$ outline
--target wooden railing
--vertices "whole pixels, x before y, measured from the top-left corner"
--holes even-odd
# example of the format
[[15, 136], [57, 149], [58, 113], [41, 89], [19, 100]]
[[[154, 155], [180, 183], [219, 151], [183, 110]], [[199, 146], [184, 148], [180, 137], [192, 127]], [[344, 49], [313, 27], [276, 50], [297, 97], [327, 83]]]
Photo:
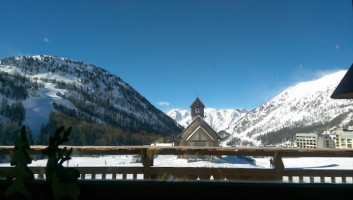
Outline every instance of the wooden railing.
[[[323, 149], [298, 149], [276, 148], [243, 148], [221, 147], [195, 147], [175, 146], [171, 147], [161, 146], [65, 146], [68, 148], [73, 148], [72, 156], [113, 155], [141, 155], [143, 166], [139, 167], [73, 167], [80, 171], [81, 179], [85, 179], [87, 175], [92, 179], [120, 179], [125, 180], [129, 179], [136, 180], [140, 179], [147, 180], [179, 180], [183, 181], [190, 180], [245, 180], [260, 181], [293, 182], [294, 178], [298, 179], [298, 182], [321, 183], [328, 181], [334, 184], [338, 178], [341, 183], [347, 183], [347, 178], [352, 179], [353, 175], [353, 169], [338, 170], [316, 169], [301, 169], [297, 170], [291, 169], [286, 169], [281, 158], [288, 157], [353, 157], [353, 150]], [[154, 166], [154, 155], [207, 155], [222, 156], [226, 155], [239, 156], [264, 156], [273, 158], [273, 168], [211, 168], [189, 167], [162, 167]], [[45, 167], [30, 167], [38, 179], [45, 178]], [[13, 150], [13, 146], [0, 146], [0, 155], [11, 155]], [[31, 146], [30, 155], [40, 155], [45, 146]], [[12, 167], [0, 167], [0, 178], [5, 178]]]

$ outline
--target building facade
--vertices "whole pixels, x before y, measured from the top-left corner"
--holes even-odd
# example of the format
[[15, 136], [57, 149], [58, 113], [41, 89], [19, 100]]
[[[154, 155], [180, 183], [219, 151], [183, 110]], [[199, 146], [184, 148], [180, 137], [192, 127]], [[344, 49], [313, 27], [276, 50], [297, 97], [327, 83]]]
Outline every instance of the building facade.
[[335, 135], [333, 134], [322, 134], [318, 137], [317, 148], [336, 148], [336, 146]]
[[337, 132], [335, 136], [337, 137], [335, 139], [336, 143], [336, 148], [339, 149], [352, 149], [353, 132], [351, 131], [344, 131], [342, 132]]
[[297, 133], [296, 136], [296, 143], [298, 148], [317, 148], [318, 139], [318, 135], [315, 133]]
[[322, 148], [343, 149], [353, 149], [353, 131], [345, 129], [341, 130], [336, 130], [336, 132], [331, 132], [330, 134], [312, 133], [297, 133], [296, 136], [296, 143], [298, 148]]

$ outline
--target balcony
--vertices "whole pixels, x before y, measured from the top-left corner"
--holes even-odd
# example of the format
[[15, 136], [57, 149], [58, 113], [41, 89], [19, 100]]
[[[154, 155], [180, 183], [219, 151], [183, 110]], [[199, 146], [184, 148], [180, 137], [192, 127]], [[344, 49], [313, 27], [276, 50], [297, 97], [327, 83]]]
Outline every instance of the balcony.
[[[320, 169], [286, 169], [281, 158], [310, 157], [353, 157], [353, 151], [337, 149], [296, 149], [274, 148], [247, 148], [213, 147], [149, 146], [59, 146], [62, 147], [73, 148], [72, 156], [115, 155], [141, 155], [142, 166], [132, 167], [73, 167], [80, 171], [79, 187], [83, 199], [91, 197], [103, 198], [109, 195], [123, 196], [140, 197], [167, 196], [172, 194], [178, 197], [198, 195], [209, 197], [218, 193], [232, 195], [236, 192], [243, 194], [248, 192], [251, 197], [261, 197], [265, 193], [274, 193], [297, 198], [305, 197], [307, 189], [311, 190], [310, 194], [325, 198], [331, 195], [347, 195], [353, 193], [353, 188], [347, 179], [352, 180], [353, 174], [353, 169], [342, 170], [338, 169], [334, 170]], [[154, 166], [154, 160], [156, 155], [197, 155], [273, 157], [273, 168], [223, 168], [201, 167], [166, 167]], [[45, 166], [41, 167], [29, 167], [36, 176], [35, 180], [30, 184], [34, 193], [40, 199], [48, 199], [50, 195], [49, 189], [45, 181]], [[0, 198], [10, 183], [4, 179], [13, 167], [0, 167]], [[45, 146], [30, 146], [29, 155], [40, 155]], [[14, 146], [0, 146], [0, 155], [11, 155]], [[212, 190], [212, 194], [204, 193]], [[90, 179], [86, 179], [88, 175]]]

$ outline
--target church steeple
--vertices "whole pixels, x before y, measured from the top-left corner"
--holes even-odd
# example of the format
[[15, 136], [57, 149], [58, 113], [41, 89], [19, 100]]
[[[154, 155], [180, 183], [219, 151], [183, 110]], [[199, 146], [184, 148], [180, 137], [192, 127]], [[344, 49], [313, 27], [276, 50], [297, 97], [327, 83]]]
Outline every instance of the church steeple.
[[197, 116], [201, 116], [199, 117], [204, 118], [204, 110], [205, 106], [198, 97], [193, 101], [193, 102], [190, 107], [191, 109], [191, 116], [193, 121]]

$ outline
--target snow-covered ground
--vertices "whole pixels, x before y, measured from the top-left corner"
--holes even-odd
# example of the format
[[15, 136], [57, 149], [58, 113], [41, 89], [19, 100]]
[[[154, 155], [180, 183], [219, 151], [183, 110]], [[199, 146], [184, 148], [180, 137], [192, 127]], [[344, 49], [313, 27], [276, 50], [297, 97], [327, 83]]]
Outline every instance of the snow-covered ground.
[[[248, 160], [240, 157], [228, 156], [224, 156], [221, 158], [215, 158], [213, 162], [202, 161], [194, 162], [189, 162], [185, 159], [177, 159], [177, 155], [157, 155], [154, 160], [154, 166], [165, 167], [198, 167], [221, 168], [270, 168], [270, 158], [254, 158], [254, 163]], [[308, 158], [302, 157], [304, 158], [283, 158], [283, 162], [286, 169], [346, 169], [353, 170], [353, 158], [334, 158], [312, 157]], [[69, 162], [65, 162], [63, 166], [70, 167], [87, 167], [91, 166], [114, 167], [138, 167], [143, 166], [142, 164], [133, 162], [134, 155], [104, 155], [106, 156], [84, 157], [73, 157]], [[41, 160], [34, 160], [27, 166], [46, 166], [47, 159]], [[1, 163], [0, 167], [10, 166], [10, 163]], [[353, 183], [352, 177], [348, 177], [346, 181], [349, 183]], [[299, 178], [293, 177], [293, 182], [299, 182]], [[90, 175], [86, 174], [86, 179], [91, 179]], [[316, 177], [314, 181], [319, 182], [319, 177]], [[139, 179], [143, 179], [143, 175], [136, 177]], [[332, 181], [327, 177], [326, 183]], [[340, 183], [340, 179], [336, 179], [336, 183]], [[100, 179], [99, 174], [95, 178]], [[133, 178], [128, 176], [127, 179], [131, 179]], [[107, 175], [106, 179], [109, 179], [109, 175]], [[304, 182], [309, 181], [304, 178]], [[118, 175], [116, 179], [120, 179]], [[286, 181], [286, 177], [284, 177], [284, 181]]]
[[[154, 160], [154, 166], [165, 167], [199, 167], [222, 168], [270, 168], [269, 158], [252, 158], [256, 161], [253, 163], [240, 157], [230, 156], [224, 156], [221, 158], [215, 158], [213, 162], [203, 161], [193, 162], [189, 162], [185, 159], [177, 159], [177, 155], [157, 155]], [[353, 169], [353, 158], [336, 158], [315, 157], [301, 158], [282, 158], [286, 169]], [[142, 163], [133, 163], [133, 155], [104, 155], [106, 156], [84, 157], [72, 157], [72, 159], [64, 163], [64, 166], [73, 167], [105, 166], [110, 167], [131, 167], [142, 166]], [[27, 166], [45, 166], [47, 161], [45, 158], [41, 160], [34, 160]], [[0, 167], [10, 166], [10, 163], [1, 163]]]

